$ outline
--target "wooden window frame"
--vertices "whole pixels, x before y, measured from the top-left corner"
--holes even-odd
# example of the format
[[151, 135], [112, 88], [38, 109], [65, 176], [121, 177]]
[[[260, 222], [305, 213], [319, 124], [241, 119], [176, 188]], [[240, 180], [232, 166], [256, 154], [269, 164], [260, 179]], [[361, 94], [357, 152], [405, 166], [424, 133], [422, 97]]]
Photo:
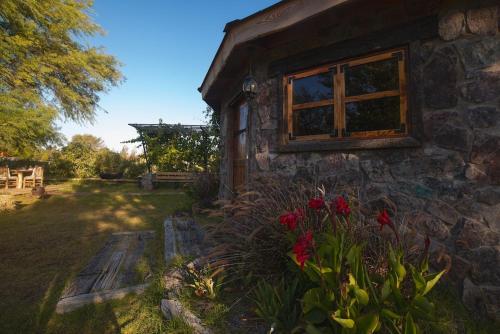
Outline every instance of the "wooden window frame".
[[[285, 75], [283, 79], [283, 91], [284, 97], [283, 106], [286, 129], [284, 142], [335, 141], [343, 141], [353, 139], [372, 139], [405, 137], [409, 136], [408, 115], [408, 102], [407, 85], [408, 77], [407, 68], [408, 48], [396, 48], [377, 53], [320, 66], [307, 70]], [[400, 96], [400, 115], [401, 125], [400, 129], [380, 130], [346, 133], [346, 104], [350, 102], [362, 101], [394, 96]], [[346, 97], [345, 90], [345, 68], [391, 59], [398, 58], [399, 89]], [[333, 106], [334, 120], [332, 133], [328, 134], [297, 136], [293, 134], [293, 112], [297, 110], [328, 105]], [[324, 100], [293, 105], [293, 80], [328, 72], [332, 72], [333, 92], [333, 99]]]

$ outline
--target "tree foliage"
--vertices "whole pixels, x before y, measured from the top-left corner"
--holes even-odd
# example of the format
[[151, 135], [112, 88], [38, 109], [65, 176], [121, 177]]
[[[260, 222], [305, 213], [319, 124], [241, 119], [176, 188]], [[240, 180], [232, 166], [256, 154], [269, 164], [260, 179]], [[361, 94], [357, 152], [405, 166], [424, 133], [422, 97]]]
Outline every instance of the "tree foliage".
[[100, 93], [108, 91], [110, 87], [119, 83], [122, 78], [117, 60], [112, 56], [105, 54], [101, 48], [91, 47], [84, 44], [86, 38], [102, 33], [101, 28], [90, 19], [89, 12], [94, 1], [88, 0], [9, 0], [0, 2], [0, 108], [2, 132], [7, 131], [15, 132], [19, 129], [28, 129], [28, 131], [19, 131], [17, 141], [10, 133], [0, 138], [0, 149], [11, 149], [16, 152], [24, 151], [23, 147], [30, 143], [35, 146], [54, 139], [57, 129], [54, 125], [54, 120], [59, 116], [76, 121], [93, 121], [98, 106]]
[[64, 160], [69, 161], [71, 164], [75, 176], [83, 178], [95, 176], [96, 174], [95, 168], [98, 154], [100, 149], [104, 147], [102, 139], [89, 135], [75, 135], [67, 146], [62, 149], [62, 153]]
[[48, 161], [48, 171], [51, 176], [60, 178], [75, 177], [79, 178], [98, 177], [103, 173], [121, 174], [125, 177], [130, 178], [134, 178], [144, 173], [145, 168], [144, 164], [136, 155], [135, 151], [128, 152], [125, 147], [120, 153], [115, 152], [104, 146], [103, 142], [100, 138], [86, 134], [81, 135], [75, 135], [69, 143], [61, 149], [52, 148], [43, 151], [38, 157], [41, 161]]
[[39, 109], [37, 110], [4, 110], [0, 111], [0, 151], [9, 153], [10, 155], [22, 157], [32, 157], [40, 152], [41, 148], [53, 143], [60, 144], [62, 139], [54, 123], [56, 116], [55, 111], [50, 109]]

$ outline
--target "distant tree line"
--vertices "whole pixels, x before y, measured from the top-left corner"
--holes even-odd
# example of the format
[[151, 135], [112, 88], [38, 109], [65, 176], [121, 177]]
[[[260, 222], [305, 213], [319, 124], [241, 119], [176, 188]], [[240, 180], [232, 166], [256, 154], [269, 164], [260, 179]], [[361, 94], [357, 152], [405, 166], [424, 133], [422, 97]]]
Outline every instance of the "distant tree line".
[[115, 152], [106, 147], [101, 139], [91, 135], [86, 134], [73, 136], [70, 142], [59, 148], [50, 148], [43, 151], [39, 154], [38, 159], [47, 162], [48, 172], [50, 176], [58, 178], [81, 178], [98, 177], [103, 174], [122, 174], [126, 178], [134, 178], [143, 174], [145, 169], [145, 165], [143, 159], [136, 154], [135, 150], [130, 151], [125, 147], [119, 152]]

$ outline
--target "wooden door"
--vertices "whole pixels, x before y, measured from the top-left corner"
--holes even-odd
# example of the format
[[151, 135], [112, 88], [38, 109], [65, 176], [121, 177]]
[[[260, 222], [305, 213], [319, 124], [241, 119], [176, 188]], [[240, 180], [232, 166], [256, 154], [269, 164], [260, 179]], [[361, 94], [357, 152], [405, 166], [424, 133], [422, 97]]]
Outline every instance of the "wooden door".
[[233, 187], [235, 190], [245, 184], [246, 179], [247, 157], [247, 134], [248, 104], [245, 102], [241, 102], [237, 107], [234, 113], [233, 130], [234, 128], [233, 137]]

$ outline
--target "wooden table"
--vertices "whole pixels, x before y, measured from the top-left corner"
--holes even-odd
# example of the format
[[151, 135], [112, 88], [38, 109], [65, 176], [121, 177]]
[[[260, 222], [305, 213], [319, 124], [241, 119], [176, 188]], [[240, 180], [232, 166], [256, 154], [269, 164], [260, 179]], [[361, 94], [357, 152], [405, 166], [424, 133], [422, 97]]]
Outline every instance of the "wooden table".
[[33, 169], [18, 169], [20, 170], [16, 170], [17, 174], [17, 187], [18, 189], [22, 189], [23, 187], [24, 176], [29, 175], [33, 172]]

